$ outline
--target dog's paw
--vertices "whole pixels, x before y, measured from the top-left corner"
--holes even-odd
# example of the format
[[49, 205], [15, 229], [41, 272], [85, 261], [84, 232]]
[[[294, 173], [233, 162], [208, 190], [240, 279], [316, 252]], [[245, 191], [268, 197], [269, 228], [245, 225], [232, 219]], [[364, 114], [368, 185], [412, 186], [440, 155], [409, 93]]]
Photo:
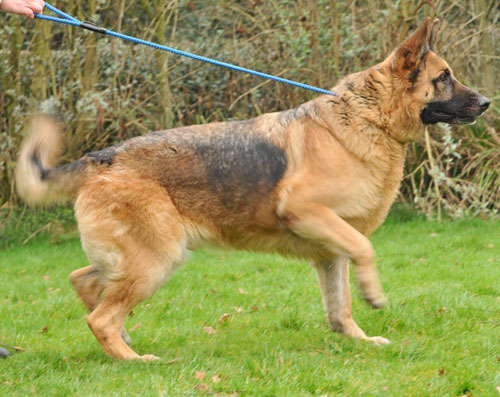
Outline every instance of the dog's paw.
[[390, 341], [390, 340], [380, 336], [375, 336], [373, 337], [367, 337], [365, 340], [376, 345], [384, 345], [392, 343]]
[[160, 357], [155, 356], [150, 354], [146, 355], [140, 356], [140, 360], [143, 362], [146, 362], [160, 360]]
[[366, 301], [370, 304], [372, 308], [376, 309], [380, 309], [385, 307], [387, 303], [387, 300], [383, 294], [380, 295], [374, 298], [369, 297], [365, 297]]

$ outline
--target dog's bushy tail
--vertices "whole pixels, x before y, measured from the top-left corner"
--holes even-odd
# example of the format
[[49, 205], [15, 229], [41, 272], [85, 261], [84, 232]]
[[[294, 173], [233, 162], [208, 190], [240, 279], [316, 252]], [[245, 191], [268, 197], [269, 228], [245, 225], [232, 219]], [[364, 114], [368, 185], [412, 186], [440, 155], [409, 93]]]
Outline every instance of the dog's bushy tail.
[[54, 167], [59, 160], [63, 149], [63, 141], [61, 133], [61, 125], [47, 116], [37, 116], [30, 120], [27, 137], [22, 144], [16, 172], [16, 187], [21, 198], [31, 205], [40, 205], [60, 201], [66, 201], [72, 199], [76, 194], [86, 178], [86, 164], [81, 160], [55, 168]]

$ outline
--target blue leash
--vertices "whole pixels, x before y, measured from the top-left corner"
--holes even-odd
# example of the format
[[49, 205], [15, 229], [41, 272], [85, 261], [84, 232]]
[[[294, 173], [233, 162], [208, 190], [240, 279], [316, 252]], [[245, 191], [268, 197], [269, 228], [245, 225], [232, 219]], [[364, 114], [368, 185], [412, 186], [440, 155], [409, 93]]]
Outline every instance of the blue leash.
[[209, 58], [193, 54], [137, 38], [112, 31], [98, 26], [90, 22], [83, 22], [63, 12], [51, 5], [45, 2], [45, 7], [63, 18], [48, 16], [39, 14], [35, 14], [36, 18], [65, 24], [83, 28], [91, 31], [116, 37], [136, 43], [141, 44], [172, 53], [208, 63], [218, 66], [268, 79], [324, 94], [333, 95], [337, 95], [330, 91], [290, 80], [274, 76], [253, 70], [234, 65]]

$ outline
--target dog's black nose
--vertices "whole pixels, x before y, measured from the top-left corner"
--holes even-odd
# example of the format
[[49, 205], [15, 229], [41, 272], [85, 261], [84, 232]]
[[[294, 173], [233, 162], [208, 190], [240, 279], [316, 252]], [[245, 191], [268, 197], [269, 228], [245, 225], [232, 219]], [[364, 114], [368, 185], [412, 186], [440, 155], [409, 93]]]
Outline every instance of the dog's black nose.
[[483, 112], [487, 110], [490, 104], [490, 100], [487, 98], [481, 95], [478, 99], [478, 104]]

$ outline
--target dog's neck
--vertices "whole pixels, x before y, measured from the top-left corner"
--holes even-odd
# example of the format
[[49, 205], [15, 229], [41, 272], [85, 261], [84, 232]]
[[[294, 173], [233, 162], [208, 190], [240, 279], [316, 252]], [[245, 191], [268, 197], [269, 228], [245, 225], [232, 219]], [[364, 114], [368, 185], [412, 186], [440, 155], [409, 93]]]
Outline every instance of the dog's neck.
[[387, 69], [384, 63], [363, 71], [347, 76], [332, 90], [339, 95], [339, 105], [343, 106], [347, 117], [352, 121], [360, 122], [378, 128], [391, 138], [402, 144], [413, 142], [419, 139], [424, 130], [417, 109], [413, 109], [405, 94], [406, 87], [399, 82], [395, 82], [394, 77]]
[[[320, 96], [306, 105], [314, 104], [321, 124], [348, 150], [357, 157], [365, 161], [369, 161], [384, 168], [394, 166], [393, 160], [397, 160], [398, 165], [403, 165], [408, 141], [398, 135], [398, 126], [389, 119], [384, 102], [393, 100], [389, 97], [383, 98], [383, 86], [386, 82], [376, 74], [366, 74], [362, 72], [358, 74], [351, 75], [341, 81], [332, 91], [336, 93], [336, 96]], [[392, 159], [387, 159], [387, 153], [392, 153]]]

